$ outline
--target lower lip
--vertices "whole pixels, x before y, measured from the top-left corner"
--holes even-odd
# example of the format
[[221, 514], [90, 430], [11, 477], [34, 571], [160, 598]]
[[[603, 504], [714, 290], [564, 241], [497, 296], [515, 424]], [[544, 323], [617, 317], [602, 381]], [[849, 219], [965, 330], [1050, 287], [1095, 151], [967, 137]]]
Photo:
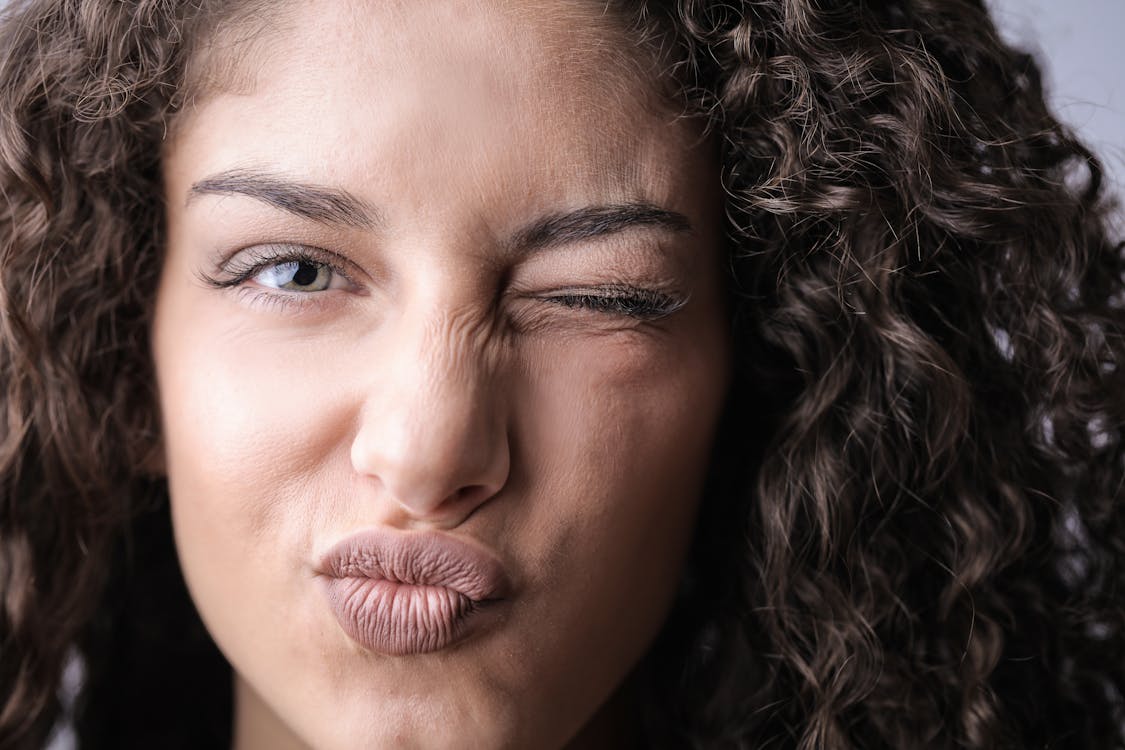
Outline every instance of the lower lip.
[[330, 607], [345, 632], [360, 645], [374, 652], [396, 656], [427, 653], [444, 649], [466, 638], [482, 620], [483, 610], [488, 608], [488, 602], [475, 602], [462, 593], [446, 587], [404, 584], [382, 579], [350, 577], [348, 578], [323, 578]]

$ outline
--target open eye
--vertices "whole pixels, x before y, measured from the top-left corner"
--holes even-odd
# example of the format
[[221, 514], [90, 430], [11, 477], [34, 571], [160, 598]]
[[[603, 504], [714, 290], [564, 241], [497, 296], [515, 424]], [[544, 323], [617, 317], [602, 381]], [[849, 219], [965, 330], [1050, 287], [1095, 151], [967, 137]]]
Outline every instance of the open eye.
[[322, 292], [330, 289], [354, 287], [351, 276], [341, 268], [347, 262], [334, 253], [309, 247], [284, 244], [259, 246], [248, 248], [226, 262], [221, 268], [222, 276], [200, 275], [209, 286], [222, 289], [242, 287], [252, 281], [258, 286], [270, 290], [305, 293]]
[[295, 259], [268, 264], [262, 267], [252, 276], [252, 280], [263, 286], [283, 290], [309, 292], [325, 291], [332, 286], [336, 273], [332, 267], [327, 264], [305, 259], [300, 261]]

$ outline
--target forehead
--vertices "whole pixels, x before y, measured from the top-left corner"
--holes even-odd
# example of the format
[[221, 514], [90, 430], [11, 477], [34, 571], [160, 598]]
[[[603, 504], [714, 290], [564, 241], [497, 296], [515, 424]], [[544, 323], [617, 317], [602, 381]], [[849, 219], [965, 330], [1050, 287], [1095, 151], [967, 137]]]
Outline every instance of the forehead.
[[661, 100], [655, 65], [628, 37], [625, 20], [609, 13], [603, 3], [580, 0], [505, 1], [501, 0], [321, 0], [285, 4], [255, 31], [223, 32], [206, 53], [208, 68], [228, 70], [221, 82], [182, 113], [175, 138], [168, 143], [173, 159], [216, 171], [242, 166], [294, 172], [332, 184], [367, 184], [391, 190], [394, 176], [408, 173], [438, 183], [455, 171], [469, 173], [512, 196], [541, 191], [545, 184], [586, 188], [612, 184], [622, 192], [644, 192], [657, 201], [683, 155], [694, 150], [699, 133]]
[[412, 78], [419, 95], [455, 100], [501, 92], [515, 94], [544, 90], [570, 98], [594, 92], [620, 97], [658, 109], [667, 107], [656, 94], [658, 70], [652, 46], [644, 44], [640, 34], [626, 32], [636, 19], [607, 1], [569, 0], [281, 0], [266, 4], [244, 1], [208, 15], [211, 20], [198, 29], [187, 86], [192, 110], [217, 94], [242, 94], [304, 82], [316, 87], [333, 79], [359, 89], [378, 79]]

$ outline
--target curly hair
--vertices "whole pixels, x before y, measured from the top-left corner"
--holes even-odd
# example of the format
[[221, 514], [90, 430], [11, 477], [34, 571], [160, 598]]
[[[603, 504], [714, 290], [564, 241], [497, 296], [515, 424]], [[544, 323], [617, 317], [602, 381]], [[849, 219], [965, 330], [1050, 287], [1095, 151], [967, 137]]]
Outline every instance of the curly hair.
[[[645, 728], [651, 746], [675, 748], [858, 748], [1125, 747], [1125, 244], [1114, 241], [1100, 163], [1047, 108], [1036, 63], [1001, 40], [980, 0], [678, 0], [621, 0], [618, 10], [641, 48], [656, 56], [689, 112], [703, 116], [722, 143], [736, 352], [735, 385], [684, 591], [646, 662]], [[207, 83], [192, 67], [207, 41], [254, 16], [246, 3], [157, 0], [23, 0], [10, 6], [0, 29], [0, 402], [0, 748], [40, 748], [59, 719], [72, 711], [84, 747], [217, 747], [229, 737], [230, 674], [194, 614], [179, 577], [164, 509], [166, 489], [151, 465], [160, 448], [148, 331], [162, 244], [160, 145], [178, 110]], [[77, 706], [60, 702], [62, 668], [79, 653], [87, 673]], [[143, 692], [163, 672], [162, 686], [191, 700]]]

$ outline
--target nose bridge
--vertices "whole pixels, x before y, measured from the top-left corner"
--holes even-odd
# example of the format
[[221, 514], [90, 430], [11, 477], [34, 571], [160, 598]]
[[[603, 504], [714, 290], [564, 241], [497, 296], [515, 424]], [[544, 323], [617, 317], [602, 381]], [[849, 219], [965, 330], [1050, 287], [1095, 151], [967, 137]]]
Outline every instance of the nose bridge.
[[406, 369], [398, 386], [407, 392], [401, 395], [405, 403], [412, 402], [413, 417], [408, 419], [408, 442], [432, 452], [433, 458], [466, 458], [482, 451], [497, 428], [498, 415], [495, 400], [495, 363], [490, 355], [487, 323], [478, 315], [442, 309], [425, 316], [413, 334], [407, 329], [407, 336], [413, 338], [414, 346], [404, 341], [403, 352], [414, 350], [413, 356], [407, 355], [402, 365]]
[[498, 391], [496, 344], [489, 316], [468, 306], [456, 308], [445, 304], [428, 304], [402, 312], [381, 349], [385, 356], [374, 365], [381, 370], [370, 393], [361, 425], [352, 448], [353, 466], [362, 473], [377, 477], [388, 497], [415, 517], [439, 516], [445, 520], [462, 516], [499, 491], [507, 479], [509, 458], [504, 414]]
[[417, 342], [415, 360], [406, 364], [416, 367], [420, 378], [425, 379], [426, 387], [422, 392], [431, 392], [434, 397], [450, 397], [460, 401], [460, 406], [471, 411], [478, 411], [479, 399], [465, 398], [469, 393], [483, 389], [493, 378], [496, 363], [490, 354], [494, 347], [491, 343], [491, 325], [486, 315], [467, 308], [456, 309], [435, 306], [428, 314], [422, 314], [415, 334], [407, 326], [407, 335]]

